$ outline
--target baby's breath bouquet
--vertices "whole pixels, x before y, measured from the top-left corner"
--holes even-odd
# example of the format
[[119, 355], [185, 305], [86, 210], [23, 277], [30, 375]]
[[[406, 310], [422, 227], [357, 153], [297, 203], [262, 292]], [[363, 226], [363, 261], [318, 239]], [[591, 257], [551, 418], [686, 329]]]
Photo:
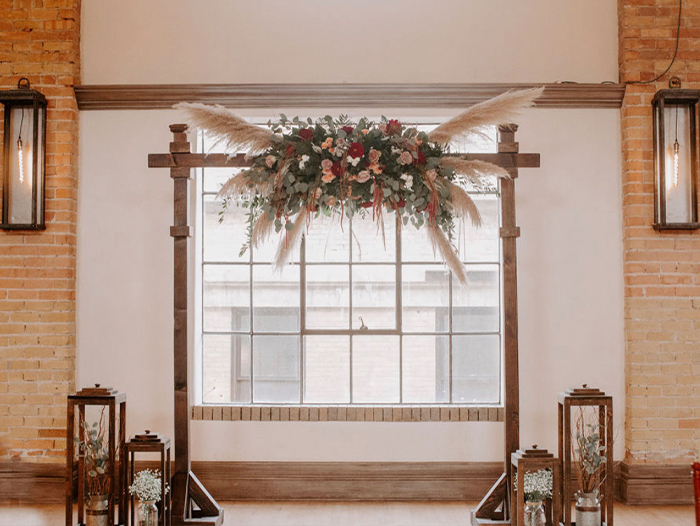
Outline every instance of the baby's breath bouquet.
[[[543, 469], [535, 472], [526, 472], [524, 478], [524, 497], [526, 502], [540, 502], [552, 497], [552, 491], [553, 479], [551, 470], [547, 469]], [[515, 487], [517, 488], [517, 475], [516, 473]]]
[[[161, 489], [162, 485], [161, 474], [159, 470], [144, 469], [136, 474], [133, 484], [129, 486], [129, 493], [137, 498], [141, 501], [153, 501], [157, 502], [161, 500]], [[165, 493], [168, 493], [169, 488], [166, 484]]]

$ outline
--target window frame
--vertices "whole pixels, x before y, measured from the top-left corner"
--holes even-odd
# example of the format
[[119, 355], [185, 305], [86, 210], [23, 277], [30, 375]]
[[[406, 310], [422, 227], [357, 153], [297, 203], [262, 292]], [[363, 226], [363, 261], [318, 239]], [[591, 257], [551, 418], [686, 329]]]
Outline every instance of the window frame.
[[[256, 407], [264, 419], [265, 412], [274, 416], [275, 408], [284, 412], [284, 408], [299, 407], [302, 411], [299, 419], [303, 419], [303, 408], [323, 410], [327, 408], [390, 409], [454, 409], [458, 416], [450, 415], [449, 420], [503, 421], [504, 384], [503, 357], [504, 335], [503, 292], [503, 249], [500, 237], [496, 241], [498, 252], [497, 261], [464, 261], [464, 266], [493, 266], [497, 267], [498, 297], [498, 330], [460, 332], [455, 335], [494, 335], [498, 337], [498, 400], [493, 402], [453, 402], [453, 318], [454, 314], [453, 295], [453, 274], [447, 270], [449, 298], [447, 309], [449, 329], [445, 332], [405, 332], [402, 327], [403, 303], [402, 279], [403, 267], [407, 265], [431, 265], [428, 261], [403, 261], [401, 228], [395, 228], [395, 259], [382, 262], [354, 262], [351, 252], [347, 262], [306, 262], [305, 257], [306, 234], [302, 237], [299, 261], [289, 264], [299, 266], [299, 330], [291, 333], [263, 332], [254, 331], [253, 318], [254, 314], [253, 283], [252, 277], [255, 266], [270, 264], [253, 260], [252, 252], [247, 262], [214, 262], [205, 260], [203, 235], [205, 218], [204, 201], [206, 196], [217, 194], [203, 190], [204, 168], [199, 168], [195, 184], [196, 242], [195, 312], [196, 324], [195, 336], [196, 362], [196, 404], [193, 409], [192, 418], [216, 419], [217, 407], [226, 407], [241, 409], [238, 420], [255, 420]], [[247, 335], [250, 339], [250, 359], [251, 369], [247, 376], [250, 382], [250, 402], [203, 402], [204, 377], [203, 356], [203, 341], [206, 334]], [[399, 402], [375, 403], [357, 403], [353, 401], [352, 366], [353, 336], [389, 335], [399, 337]], [[271, 403], [254, 401], [254, 360], [253, 339], [254, 335], [274, 335], [278, 334], [293, 335], [299, 338], [299, 402]], [[236, 265], [249, 267], [251, 272], [249, 305], [251, 318], [248, 331], [204, 331], [204, 270], [206, 265]], [[403, 341], [404, 336], [444, 336], [448, 338], [448, 388], [449, 400], [444, 402], [403, 402]], [[306, 356], [304, 342], [305, 336], [349, 336], [350, 377], [349, 382], [350, 402], [318, 403], [304, 401], [306, 373]], [[366, 331], [352, 328], [352, 267], [359, 264], [364, 266], [375, 265], [392, 265], [395, 269], [395, 325], [393, 329], [370, 329]], [[306, 324], [306, 269], [315, 265], [343, 265], [349, 268], [349, 307], [350, 329], [307, 329]], [[502, 224], [499, 186], [497, 193], [498, 227]], [[201, 134], [196, 141], [200, 151], [205, 151]], [[428, 419], [422, 414], [420, 420], [436, 420], [434, 413]], [[417, 416], [413, 412], [408, 420], [415, 421]], [[407, 421], [405, 413], [397, 421]], [[246, 419], [246, 407], [252, 410]], [[446, 420], [444, 414], [438, 419]]]

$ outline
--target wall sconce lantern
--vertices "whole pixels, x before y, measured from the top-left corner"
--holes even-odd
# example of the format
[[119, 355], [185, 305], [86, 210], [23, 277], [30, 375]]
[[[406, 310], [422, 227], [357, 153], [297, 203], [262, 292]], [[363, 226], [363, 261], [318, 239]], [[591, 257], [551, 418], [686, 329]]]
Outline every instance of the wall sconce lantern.
[[47, 100], [40, 92], [31, 89], [28, 79], [22, 77], [19, 81], [17, 90], [0, 91], [0, 102], [3, 106], [4, 114], [2, 185], [2, 213], [0, 228], [8, 230], [45, 230], [44, 209], [45, 155], [46, 133], [46, 116]]
[[680, 80], [674, 76], [669, 82], [669, 88], [657, 92], [653, 99], [654, 135], [655, 191], [655, 220], [653, 225], [656, 230], [689, 230], [700, 229], [698, 218], [698, 135], [697, 131], [698, 117], [698, 103], [700, 99], [700, 90], [680, 89]]

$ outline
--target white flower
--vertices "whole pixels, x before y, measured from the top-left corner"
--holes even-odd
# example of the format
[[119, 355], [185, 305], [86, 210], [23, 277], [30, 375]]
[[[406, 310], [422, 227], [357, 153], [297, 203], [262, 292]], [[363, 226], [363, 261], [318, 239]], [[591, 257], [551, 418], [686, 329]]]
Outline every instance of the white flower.
[[356, 158], [350, 157], [347, 158], [348, 163], [355, 167], [357, 166], [361, 159], [361, 157]]
[[[161, 474], [159, 470], [153, 470], [148, 469], [138, 472], [134, 478], [133, 484], [129, 486], [129, 493], [142, 501], [155, 501], [157, 502], [161, 500]], [[169, 493], [169, 488], [166, 484], [165, 493]]]
[[310, 157], [307, 155], [302, 155], [301, 159], [299, 163], [299, 167], [300, 169], [304, 169], [305, 168], [305, 164], [309, 161]]
[[312, 144], [312, 149], [317, 153], [322, 153], [323, 149], [315, 144]]
[[411, 175], [405, 173], [400, 176], [401, 179], [405, 181], [405, 186], [408, 190], [412, 190], [413, 178]]

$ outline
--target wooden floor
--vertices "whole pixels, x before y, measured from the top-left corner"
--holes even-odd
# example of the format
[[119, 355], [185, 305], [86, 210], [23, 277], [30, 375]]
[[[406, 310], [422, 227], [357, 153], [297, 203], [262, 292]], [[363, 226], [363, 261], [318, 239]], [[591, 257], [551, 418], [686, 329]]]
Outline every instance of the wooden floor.
[[[340, 502], [336, 503], [284, 502], [233, 502], [223, 504], [225, 509], [226, 525], [247, 526], [469, 526], [469, 511], [474, 503], [395, 503], [356, 503]], [[615, 504], [614, 526], [695, 526], [693, 506], [642, 507], [631, 507]], [[64, 511], [61, 505], [30, 506], [0, 504], [0, 526], [60, 526], [64, 520]]]

